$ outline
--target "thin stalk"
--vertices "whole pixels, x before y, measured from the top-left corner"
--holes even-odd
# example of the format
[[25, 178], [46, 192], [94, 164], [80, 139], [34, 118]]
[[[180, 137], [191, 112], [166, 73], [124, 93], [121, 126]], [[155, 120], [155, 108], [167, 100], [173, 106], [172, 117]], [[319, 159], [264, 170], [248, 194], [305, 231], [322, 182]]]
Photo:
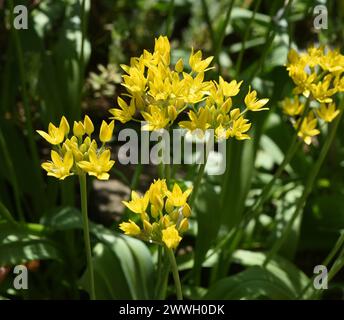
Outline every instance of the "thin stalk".
[[158, 245], [158, 253], [157, 270], [157, 280], [155, 288], [155, 297], [158, 298], [159, 298], [159, 292], [161, 288], [162, 272], [162, 246], [160, 245]]
[[219, 60], [219, 56], [220, 52], [223, 42], [225, 35], [226, 28], [229, 22], [233, 6], [234, 2], [234, 0], [229, 0], [229, 4], [227, 10], [224, 22], [220, 31], [219, 32], [219, 37], [217, 38], [214, 55], [215, 55], [215, 60], [218, 66], [219, 75], [221, 72], [221, 65]]
[[172, 32], [173, 28], [172, 29], [173, 22], [174, 4], [175, 1], [174, 0], [170, 0], [170, 4], [169, 8], [168, 15], [166, 23], [166, 35], [167, 37], [171, 37]]
[[206, 0], [202, 0], [202, 7], [205, 21], [206, 21], [210, 35], [211, 40], [214, 53], [215, 53], [215, 49], [216, 43], [214, 32], [210, 17], [209, 12], [208, 6]]
[[[325, 259], [321, 264], [327, 267], [329, 263], [333, 260], [334, 257], [342, 246], [343, 246], [344, 242], [344, 232], [341, 232], [341, 233], [336, 243], [328, 255]], [[299, 295], [297, 299], [302, 299], [305, 294], [312, 285], [314, 280], [315, 276], [313, 276], [305, 287]]]
[[83, 223], [84, 238], [84, 242], [86, 253], [87, 262], [89, 279], [90, 293], [91, 300], [96, 300], [95, 292], [94, 277], [94, 273], [92, 261], [92, 256], [90, 239], [89, 228], [88, 216], [87, 201], [87, 192], [86, 175], [82, 173], [79, 177], [80, 186], [81, 202], [81, 207]]
[[204, 175], [206, 164], [206, 160], [205, 162], [199, 165], [198, 172], [195, 180], [193, 186], [193, 190], [191, 194], [190, 201], [191, 202], [189, 202], [191, 209], [193, 205], [197, 195], [199, 188], [201, 184], [202, 179]]
[[86, 27], [87, 29], [86, 20], [86, 0], [81, 0], [81, 12], [80, 16], [81, 22], [81, 44], [79, 62], [79, 95], [78, 108], [78, 113], [76, 116], [78, 119], [81, 115], [81, 105], [82, 97], [83, 85], [83, 81], [85, 74], [85, 62], [84, 51], [86, 35]]
[[166, 247], [165, 246], [165, 251], [170, 263], [173, 276], [174, 280], [177, 298], [179, 300], [183, 300], [180, 278], [179, 276], [178, 269], [174, 254], [173, 250]]
[[236, 67], [236, 77], [237, 77], [240, 71], [244, 53], [245, 52], [246, 44], [250, 32], [251, 26], [253, 22], [257, 11], [260, 6], [261, 2], [261, 0], [257, 0], [255, 4], [255, 6], [250, 19], [245, 29], [245, 31], [242, 43], [240, 52], [237, 60]]
[[299, 215], [300, 215], [309, 195], [312, 191], [313, 185], [327, 154], [336, 134], [342, 115], [343, 111], [341, 110], [340, 114], [335, 120], [333, 124], [332, 128], [327, 136], [318, 158], [310, 172], [302, 195], [299, 199], [297, 203], [295, 211], [291, 219], [288, 223], [285, 230], [282, 235], [275, 243], [270, 252], [267, 256], [263, 266], [265, 266], [269, 263], [272, 258], [279, 250], [286, 239], [290, 232], [294, 222]]

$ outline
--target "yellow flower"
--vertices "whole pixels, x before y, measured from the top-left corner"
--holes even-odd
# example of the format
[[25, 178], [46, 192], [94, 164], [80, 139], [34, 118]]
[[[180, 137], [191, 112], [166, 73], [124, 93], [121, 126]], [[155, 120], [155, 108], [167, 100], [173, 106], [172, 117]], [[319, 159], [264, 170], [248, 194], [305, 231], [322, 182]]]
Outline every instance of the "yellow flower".
[[257, 97], [257, 93], [254, 89], [251, 93], [251, 88], [249, 88], [249, 91], [246, 96], [244, 100], [246, 106], [249, 110], [253, 111], [257, 111], [268, 110], [268, 108], [261, 108], [270, 100], [266, 98], [258, 100]]
[[291, 116], [293, 116], [300, 115], [304, 108], [304, 104], [302, 104], [299, 100], [298, 96], [295, 96], [294, 99], [287, 98], [282, 102], [283, 112], [288, 115]]
[[85, 131], [88, 136], [92, 136], [91, 135], [94, 131], [94, 126], [90, 118], [86, 115], [84, 119], [84, 123], [83, 124]]
[[182, 72], [184, 67], [183, 62], [184, 61], [180, 58], [177, 62], [175, 66], [175, 70], [179, 73], [180, 73]]
[[103, 120], [101, 125], [99, 137], [101, 142], [105, 143], [110, 141], [112, 137], [114, 128], [114, 121], [112, 120], [109, 125]]
[[209, 116], [209, 110], [205, 108], [200, 108], [197, 113], [197, 115], [194, 111], [190, 110], [188, 114], [190, 121], [183, 121], [179, 122], [179, 126], [182, 128], [188, 129], [189, 131], [193, 131], [197, 129], [202, 130], [200, 131], [204, 132], [211, 126], [208, 122]]
[[63, 158], [55, 151], [53, 149], [51, 152], [51, 157], [52, 161], [46, 162], [42, 164], [42, 168], [48, 172], [47, 175], [55, 177], [61, 180], [64, 180], [67, 176], [71, 175], [70, 171], [73, 166], [73, 155], [71, 151], [66, 152]]
[[119, 226], [119, 227], [126, 235], [135, 236], [139, 235], [141, 232], [140, 228], [139, 227], [136, 223], [129, 219], [129, 222], [122, 222]]
[[220, 75], [219, 80], [219, 86], [222, 90], [224, 96], [229, 97], [231, 97], [235, 96], [239, 93], [240, 89], [240, 87], [243, 81], [240, 81], [239, 84], [236, 80], [232, 80], [230, 83], [226, 82]]
[[171, 226], [163, 230], [162, 231], [162, 240], [166, 246], [170, 249], [175, 249], [179, 244], [182, 238], [180, 237], [178, 232], [174, 225]]
[[53, 124], [49, 123], [48, 129], [48, 133], [45, 132], [41, 130], [37, 130], [36, 132], [42, 136], [48, 142], [53, 145], [57, 145], [63, 142], [64, 138], [68, 134], [69, 130], [69, 126], [68, 122], [64, 116], [61, 119], [60, 124], [58, 128]]
[[328, 76], [325, 76], [323, 81], [320, 81], [316, 84], [312, 84], [311, 86], [311, 90], [313, 97], [322, 103], [330, 103], [333, 101], [332, 100], [331, 96], [336, 93], [336, 90], [332, 88], [333, 89], [330, 89], [331, 79], [332, 81], [332, 76], [330, 75], [326, 75]]
[[80, 139], [81, 139], [84, 134], [85, 134], [85, 130], [84, 125], [81, 121], [75, 122], [77, 121], [74, 121], [73, 130], [73, 134]]
[[173, 187], [172, 192], [171, 191], [167, 191], [166, 194], [167, 195], [169, 204], [176, 207], [181, 207], [185, 205], [187, 201], [187, 199], [191, 193], [192, 192], [192, 188], [187, 189], [185, 192], [182, 192], [182, 191], [178, 184], [175, 183]]
[[[298, 136], [303, 139], [304, 142], [309, 145], [312, 141], [312, 137], [317, 135], [321, 132], [317, 129], [316, 130], [317, 123], [317, 119], [315, 118], [314, 117], [312, 113], [309, 113], [307, 117], [303, 119], [301, 127], [299, 133], [298, 131]], [[295, 126], [298, 126], [297, 122]]]
[[117, 102], [121, 109], [118, 109], [114, 108], [109, 110], [109, 112], [114, 116], [113, 120], [114, 119], [121, 121], [123, 123], [125, 123], [131, 120], [135, 113], [135, 102], [132, 98], [129, 107], [128, 105], [122, 98], [118, 97]]
[[251, 123], [249, 123], [249, 121], [241, 116], [241, 117], [237, 118], [239, 119], [233, 120], [232, 125], [228, 130], [228, 136], [233, 137], [234, 137], [238, 140], [241, 140], [250, 139], [250, 136], [247, 134], [246, 133], [250, 128], [251, 127]]
[[206, 71], [206, 69], [210, 64], [213, 59], [213, 57], [212, 56], [207, 58], [204, 60], [202, 60], [202, 53], [200, 50], [195, 53], [194, 52], [193, 47], [191, 52], [189, 60], [189, 64], [192, 70], [193, 71], [198, 73]]
[[88, 157], [89, 155], [89, 161], [81, 161], [77, 163], [78, 167], [92, 176], [96, 176], [99, 180], [108, 180], [109, 176], [108, 172], [112, 167], [116, 161], [110, 160], [110, 150], [106, 150], [98, 155], [96, 153], [92, 148], [89, 152]]
[[142, 130], [147, 130], [149, 131], [158, 130], [166, 127], [170, 121], [168, 117], [166, 117], [165, 111], [154, 105], [150, 106], [150, 107], [148, 112], [142, 112], [142, 114], [144, 118], [147, 122], [142, 128]]
[[332, 103], [327, 106], [325, 105], [327, 104], [321, 104], [320, 108], [317, 111], [318, 116], [326, 122], [332, 122], [333, 120], [340, 112], [339, 110], [336, 110], [336, 107], [334, 103]]
[[131, 195], [131, 199], [129, 202], [125, 201], [122, 201], [123, 204], [133, 212], [139, 214], [145, 214], [146, 211], [148, 206], [149, 200], [149, 194], [147, 191], [143, 197], [140, 197], [138, 193], [134, 191], [132, 191]]

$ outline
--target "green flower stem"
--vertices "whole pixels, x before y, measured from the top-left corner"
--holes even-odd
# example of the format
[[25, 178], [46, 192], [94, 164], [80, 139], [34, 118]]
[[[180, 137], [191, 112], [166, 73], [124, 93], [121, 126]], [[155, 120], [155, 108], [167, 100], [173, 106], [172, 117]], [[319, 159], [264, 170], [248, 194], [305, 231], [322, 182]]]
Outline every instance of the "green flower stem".
[[81, 10], [80, 14], [81, 28], [81, 44], [79, 60], [79, 97], [78, 95], [79, 101], [78, 99], [77, 113], [75, 116], [76, 118], [80, 118], [81, 114], [81, 106], [83, 90], [83, 82], [85, 74], [85, 43], [87, 26], [86, 5], [86, 0], [81, 0]]
[[158, 253], [157, 270], [157, 280], [155, 288], [155, 298], [158, 299], [159, 297], [159, 292], [161, 288], [162, 270], [162, 247], [161, 245], [157, 245], [158, 247]]
[[173, 30], [173, 22], [174, 4], [175, 0], [170, 0], [169, 10], [168, 11], [168, 15], [166, 23], [166, 35], [169, 39], [170, 38]]
[[242, 43], [240, 52], [237, 60], [236, 67], [236, 78], [239, 75], [243, 58], [244, 52], [245, 52], [246, 44], [250, 32], [251, 26], [253, 22], [257, 11], [260, 6], [261, 2], [261, 0], [256, 0], [256, 4], [255, 5], [250, 19], [246, 27]]
[[197, 175], [193, 185], [193, 189], [191, 194], [189, 203], [191, 208], [192, 208], [198, 192], [205, 170], [206, 164], [206, 160], [205, 162], [199, 165], [199, 167]]
[[[344, 242], [344, 232], [341, 232], [341, 233], [336, 243], [328, 255], [325, 259], [321, 264], [327, 267], [329, 263], [333, 260], [334, 257], [342, 246], [343, 246]], [[305, 294], [309, 289], [312, 285], [315, 277], [315, 275], [314, 275], [302, 291], [298, 297], [298, 299], [302, 299]], [[334, 266], [336, 263], [335, 261]], [[337, 258], [336, 262], [338, 260]]]
[[225, 34], [227, 26], [229, 22], [234, 3], [234, 0], [228, 0], [231, 2], [229, 2], [226, 14], [225, 19], [220, 30], [219, 31], [219, 35], [216, 40], [217, 40], [214, 49], [215, 60], [218, 66], [218, 73], [221, 74], [221, 65], [219, 57], [224, 38], [225, 38]]
[[280, 238], [276, 241], [270, 252], [267, 256], [264, 262], [264, 267], [270, 262], [272, 258], [278, 251], [281, 247], [288, 236], [295, 220], [300, 215], [309, 195], [312, 191], [313, 185], [327, 154], [336, 134], [343, 112], [341, 107], [341, 111], [335, 120], [322, 148], [319, 156], [313, 167], [310, 171], [303, 193], [297, 203], [295, 211], [291, 219], [288, 223], [284, 232]]
[[181, 284], [179, 276], [178, 269], [174, 254], [173, 250], [166, 247], [165, 248], [166, 255], [167, 255], [170, 262], [171, 267], [175, 285], [177, 298], [179, 300], [183, 300], [182, 290], [181, 288]]
[[87, 194], [86, 175], [82, 173], [79, 177], [80, 186], [81, 200], [81, 207], [83, 223], [84, 238], [84, 242], [86, 251], [87, 262], [89, 279], [90, 293], [91, 300], [96, 300], [95, 293], [94, 278], [94, 274], [92, 260], [92, 256], [90, 239], [89, 228], [88, 216], [87, 203]]

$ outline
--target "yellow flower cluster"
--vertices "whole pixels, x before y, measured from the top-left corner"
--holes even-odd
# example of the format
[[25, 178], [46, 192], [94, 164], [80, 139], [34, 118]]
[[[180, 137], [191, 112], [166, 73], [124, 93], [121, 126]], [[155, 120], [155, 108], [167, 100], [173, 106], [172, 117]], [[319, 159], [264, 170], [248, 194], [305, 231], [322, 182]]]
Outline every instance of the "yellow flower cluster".
[[100, 129], [99, 139], [102, 143], [102, 147], [98, 149], [97, 142], [90, 137], [94, 131], [94, 126], [90, 118], [86, 115], [83, 122], [74, 122], [73, 129], [73, 136], [68, 138], [70, 127], [67, 119], [63, 116], [58, 127], [51, 123], [48, 125], [48, 132], [37, 130], [40, 135], [53, 146], [51, 153], [51, 161], [42, 163], [42, 168], [47, 171], [48, 176], [52, 176], [62, 180], [71, 175], [75, 174], [79, 175], [85, 173], [96, 177], [101, 180], [107, 180], [109, 176], [108, 172], [114, 164], [114, 161], [110, 160], [110, 150], [106, 148], [105, 143], [111, 140], [114, 127], [114, 120], [108, 125], [104, 120]]
[[141, 114], [147, 124], [144, 129], [149, 130], [153, 130], [165, 128], [171, 125], [178, 115], [181, 112], [190, 104], [194, 104], [202, 100], [208, 89], [209, 83], [204, 81], [204, 73], [212, 60], [212, 56], [202, 61], [202, 52], [191, 53], [189, 61], [192, 72], [188, 73], [183, 72], [184, 68], [184, 62], [180, 58], [172, 70], [170, 64], [170, 44], [167, 37], [160, 36], [155, 42], [155, 46], [153, 54], [145, 50], [140, 57], [131, 58], [130, 62], [130, 66], [125, 65], [121, 65], [126, 74], [123, 77], [123, 85], [129, 93], [125, 95], [130, 96], [130, 104], [126, 103], [122, 98], [118, 97], [118, 104], [120, 108], [110, 110], [114, 117], [123, 123], [125, 123], [132, 119], [137, 112]]
[[119, 227], [125, 234], [139, 238], [145, 241], [157, 243], [161, 245], [165, 245], [171, 249], [175, 249], [178, 245], [182, 238], [182, 234], [188, 229], [188, 218], [192, 213], [187, 201], [192, 189], [188, 189], [183, 192], [178, 184], [174, 184], [172, 191], [168, 190], [165, 179], [158, 179], [153, 182], [147, 192], [142, 197], [136, 192], [132, 190], [131, 201], [123, 201], [123, 204], [133, 212], [138, 215], [139, 225], [131, 220], [121, 223]]
[[[118, 101], [119, 108], [111, 109], [110, 113], [114, 116], [113, 118], [125, 123], [134, 118], [135, 114], [140, 113], [147, 123], [143, 129], [151, 131], [171, 126], [179, 114], [187, 109], [191, 109], [188, 114], [190, 121], [183, 121], [179, 123], [180, 127], [193, 131], [199, 129], [203, 131], [209, 128], [215, 129], [217, 137], [234, 137], [240, 140], [250, 138], [246, 133], [251, 125], [244, 115], [247, 110], [255, 111], [266, 110], [263, 106], [267, 103], [268, 99], [258, 100], [256, 91], [249, 91], [245, 99], [246, 109], [241, 112], [239, 108], [232, 108], [232, 97], [238, 95], [241, 84], [234, 80], [228, 83], [221, 76], [218, 81], [205, 81], [204, 76], [209, 67], [213, 57], [203, 59], [201, 50], [196, 52], [192, 49], [189, 60], [190, 73], [184, 72], [184, 61], [180, 58], [173, 68], [170, 64], [170, 44], [167, 37], [161, 36], [155, 40], [154, 53], [145, 50], [142, 55], [131, 59], [130, 66], [121, 65], [126, 74], [123, 78], [123, 85], [128, 92], [126, 96], [130, 97], [129, 104], [119, 96]], [[198, 109], [194, 106], [199, 103], [203, 104]]]
[[233, 137], [238, 140], [251, 139], [247, 133], [251, 126], [251, 123], [244, 116], [247, 111], [257, 111], [268, 110], [268, 108], [263, 108], [270, 99], [257, 99], [257, 91], [249, 89], [249, 91], [245, 97], [244, 101], [246, 108], [241, 111], [238, 107], [233, 108], [232, 103], [232, 97], [238, 95], [242, 82], [238, 82], [233, 79], [230, 83], [226, 82], [220, 75], [218, 84], [216, 81], [211, 81], [208, 95], [205, 100], [205, 105], [199, 108], [197, 112], [190, 110], [188, 114], [190, 121], [181, 121], [179, 124], [180, 127], [188, 129], [190, 131], [199, 130], [204, 131], [207, 129], [211, 129], [215, 130], [215, 136], [219, 139], [226, 139]]
[[[307, 144], [311, 144], [312, 138], [321, 132], [317, 129], [318, 118], [325, 122], [331, 122], [340, 113], [334, 102], [333, 97], [335, 94], [344, 91], [344, 79], [343, 75], [344, 69], [344, 56], [335, 50], [326, 49], [322, 47], [317, 48], [311, 47], [306, 52], [298, 54], [294, 49], [289, 52], [287, 68], [290, 76], [296, 85], [293, 91], [294, 95], [294, 99], [286, 98], [282, 103], [283, 112], [292, 118], [294, 123], [295, 128], [299, 128], [298, 136]], [[305, 108], [305, 102], [300, 101], [308, 98], [307, 105], [312, 101], [312, 108]], [[300, 126], [300, 118], [305, 111], [306, 112]], [[304, 99], [300, 95], [305, 97]]]

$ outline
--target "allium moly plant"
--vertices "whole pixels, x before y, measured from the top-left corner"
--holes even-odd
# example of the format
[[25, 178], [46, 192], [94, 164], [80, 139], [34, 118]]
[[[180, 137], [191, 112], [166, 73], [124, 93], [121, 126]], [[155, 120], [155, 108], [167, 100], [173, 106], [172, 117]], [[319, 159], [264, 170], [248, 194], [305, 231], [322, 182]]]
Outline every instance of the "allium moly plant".
[[93, 270], [87, 209], [87, 197], [86, 174], [93, 176], [101, 180], [109, 180], [109, 172], [115, 162], [110, 159], [111, 154], [110, 150], [106, 147], [106, 143], [111, 140], [114, 128], [114, 120], [109, 125], [103, 120], [99, 134], [99, 139], [102, 145], [99, 147], [95, 139], [91, 139], [94, 131], [94, 126], [90, 118], [86, 115], [83, 121], [74, 122], [73, 127], [73, 135], [69, 138], [70, 126], [66, 118], [63, 116], [58, 127], [51, 123], [48, 125], [48, 132], [37, 130], [38, 133], [48, 142], [52, 145], [51, 154], [51, 160], [43, 163], [42, 167], [47, 173], [47, 175], [62, 180], [71, 175], [79, 175], [81, 199], [81, 209], [83, 218], [84, 238], [89, 275], [90, 288], [91, 292], [91, 299], [95, 299], [94, 275]]
[[[227, 82], [220, 76], [218, 81], [205, 81], [205, 74], [210, 68], [213, 57], [203, 58], [202, 52], [191, 50], [187, 69], [184, 61], [180, 58], [175, 65], [171, 65], [171, 47], [168, 38], [163, 35], [156, 39], [153, 53], [146, 50], [138, 57], [131, 58], [130, 65], [121, 65], [125, 73], [122, 84], [127, 92], [117, 100], [119, 107], [110, 110], [113, 118], [125, 123], [131, 120], [139, 122], [145, 120], [142, 129], [151, 131], [170, 128], [175, 122], [190, 133], [203, 134], [209, 129], [213, 130], [218, 140], [233, 138], [240, 140], [250, 139], [248, 132], [252, 124], [244, 115], [249, 111], [257, 111], [268, 110], [265, 106], [269, 99], [259, 99], [255, 90], [249, 89], [242, 103], [243, 107], [233, 104], [232, 98], [239, 94], [242, 83], [235, 80]], [[191, 213], [191, 208], [204, 172], [206, 161], [199, 168], [194, 184], [192, 195], [186, 203], [192, 189], [183, 192], [178, 184], [174, 184], [172, 190], [169, 190], [169, 180], [156, 180], [142, 197], [133, 191], [131, 200], [123, 203], [136, 215], [135, 221], [131, 220], [121, 223], [120, 228], [125, 234], [139, 238], [159, 245], [159, 257], [158, 264], [162, 265], [161, 248], [165, 248], [165, 252], [170, 262], [175, 282], [178, 300], [183, 298], [176, 264], [173, 252], [182, 239], [182, 234], [188, 229], [188, 218]], [[183, 121], [176, 121], [181, 112], [187, 112], [189, 120]], [[163, 276], [159, 266], [158, 285], [164, 287], [160, 281]]]
[[314, 137], [320, 134], [319, 126], [319, 122], [330, 123], [337, 117], [340, 112], [334, 98], [336, 94], [344, 91], [344, 78], [343, 74], [344, 68], [344, 57], [339, 51], [321, 47], [311, 47], [305, 52], [299, 53], [294, 50], [289, 51], [287, 69], [295, 85], [293, 92], [296, 95], [292, 98], [287, 97], [282, 103], [283, 112], [290, 117], [297, 131], [298, 136], [307, 144], [311, 144]]

